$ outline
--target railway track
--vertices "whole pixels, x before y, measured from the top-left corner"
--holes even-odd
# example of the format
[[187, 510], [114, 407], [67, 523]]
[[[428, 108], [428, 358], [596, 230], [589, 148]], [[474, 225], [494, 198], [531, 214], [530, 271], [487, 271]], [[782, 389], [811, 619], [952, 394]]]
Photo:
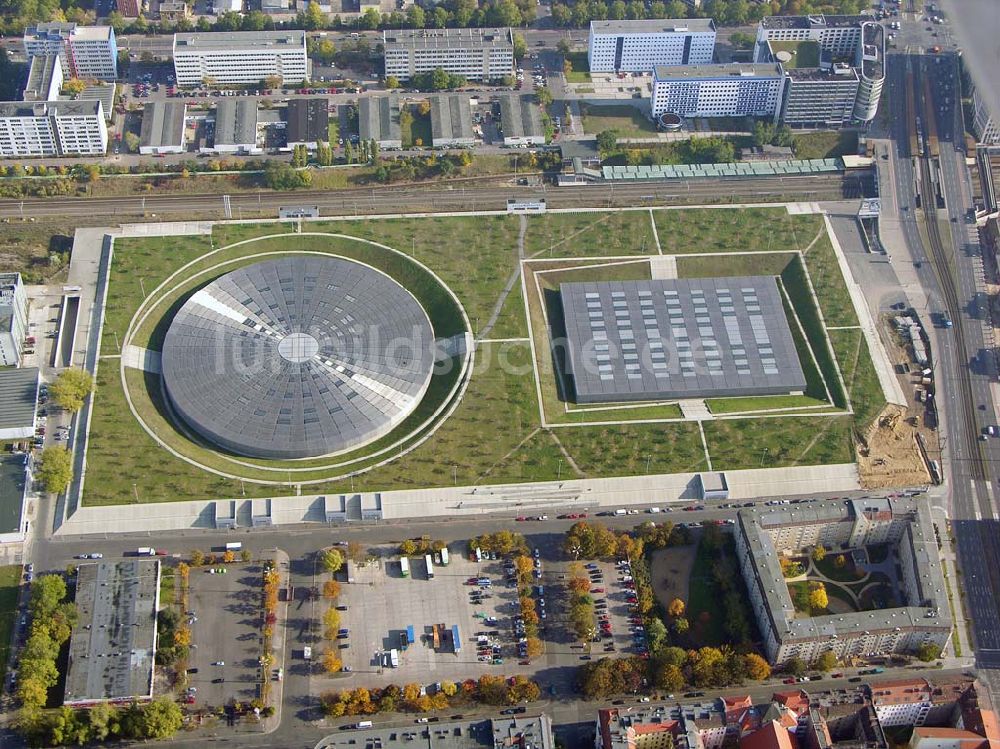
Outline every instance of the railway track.
[[[970, 358], [964, 332], [963, 309], [951, 254], [946, 249], [937, 215], [936, 192], [932, 176], [936, 169], [935, 159], [939, 156], [936, 122], [933, 101], [929, 96], [929, 78], [919, 69], [919, 80], [908, 71], [907, 80], [907, 105], [913, 106], [916, 98], [921, 104], [917, 112], [926, 128], [927, 139], [926, 148], [919, 148], [922, 144], [918, 143], [919, 155], [911, 153], [919, 162], [922, 215], [932, 259], [932, 266], [937, 277], [949, 316], [953, 322], [952, 335], [959, 367], [957, 379], [961, 404], [964, 412], [960, 420], [969, 448], [969, 472], [974, 480], [987, 481], [988, 477], [985, 458], [976, 427], [975, 406], [969, 369]], [[911, 116], [911, 145], [916, 139], [916, 118]]]

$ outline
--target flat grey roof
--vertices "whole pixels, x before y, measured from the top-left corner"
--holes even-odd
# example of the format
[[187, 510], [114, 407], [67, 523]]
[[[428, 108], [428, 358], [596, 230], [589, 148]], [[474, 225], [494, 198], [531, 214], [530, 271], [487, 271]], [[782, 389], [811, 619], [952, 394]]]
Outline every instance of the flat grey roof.
[[39, 378], [39, 369], [35, 367], [11, 368], [0, 368], [0, 435], [9, 430], [28, 430], [33, 435]]
[[535, 716], [525, 715], [512, 717], [482, 718], [388, 728], [375, 727], [346, 733], [338, 732], [324, 738], [323, 745], [329, 749], [355, 749], [366, 746], [384, 749], [554, 749], [551, 720], [545, 713]]
[[24, 503], [24, 495], [26, 487], [26, 454], [7, 454], [0, 456], [0, 533], [9, 534], [18, 532], [21, 526]]
[[15, 117], [46, 117], [48, 111], [47, 102], [0, 102], [0, 117], [10, 118]]
[[782, 78], [782, 67], [776, 63], [729, 63], [722, 64], [654, 66], [654, 79], [659, 80], [693, 80], [727, 78], [748, 78], [761, 77]]
[[289, 100], [286, 111], [287, 131], [287, 143], [312, 143], [321, 141], [326, 142], [329, 137], [329, 116], [327, 108], [327, 100], [323, 98], [302, 98]]
[[256, 144], [257, 122], [257, 105], [255, 100], [249, 99], [226, 99], [218, 102], [216, 109], [216, 121], [214, 141], [216, 145], [248, 145], [252, 146]]
[[82, 100], [60, 100], [49, 103], [49, 111], [53, 116], [60, 117], [83, 116], [103, 116], [103, 109], [100, 100]]
[[454, 49], [474, 47], [513, 47], [513, 36], [510, 28], [447, 28], [445, 29], [392, 29], [383, 31], [383, 41], [385, 45], [418, 49]]
[[248, 31], [196, 33], [174, 33], [173, 47], [182, 51], [223, 51], [235, 49], [260, 48], [278, 48], [305, 47], [306, 33], [300, 30], [284, 30], [280, 31]]
[[140, 147], [184, 146], [184, 124], [186, 109], [186, 104], [182, 102], [154, 102], [146, 103], [143, 109], [143, 114], [140, 135]]
[[160, 564], [158, 559], [132, 559], [79, 565], [77, 574], [75, 603], [80, 616], [71, 636], [64, 699], [67, 705], [109, 700], [118, 701], [152, 697]]
[[655, 34], [675, 32], [679, 33], [690, 32], [714, 32], [716, 28], [714, 20], [709, 18], [703, 19], [669, 19], [647, 20], [621, 20], [591, 21], [591, 31], [596, 34], [614, 35], [619, 34]]
[[36, 55], [31, 60], [28, 77], [25, 87], [23, 96], [26, 100], [30, 97], [37, 100], [46, 100], [56, 67], [61, 65], [58, 55]]
[[831, 70], [825, 70], [821, 68], [792, 68], [785, 71], [789, 78], [795, 81], [812, 81], [828, 83], [856, 83], [858, 79], [858, 75], [854, 67], [846, 66], [846, 68], [840, 68], [843, 72], [839, 73], [835, 73]]
[[[363, 444], [388, 432], [415, 409], [429, 385], [433, 363], [433, 331], [428, 317], [414, 297], [390, 277], [370, 267], [341, 258], [294, 255], [249, 265], [224, 275], [192, 294], [172, 319], [162, 347], [162, 371], [167, 392], [177, 413], [207, 440], [237, 454], [286, 459], [326, 455]], [[289, 238], [290, 251], [296, 240]]]
[[108, 82], [94, 82], [86, 87], [85, 87], [77, 99], [82, 100], [95, 100], [101, 102], [104, 116], [106, 120], [111, 120], [114, 110], [114, 106], [115, 84]]
[[510, 94], [500, 95], [501, 117], [504, 138], [533, 137], [544, 137], [544, 132], [538, 107], [530, 95]]
[[777, 283], [773, 275], [713, 278], [564, 283], [559, 287], [566, 334], [566, 368], [573, 381], [577, 401], [585, 403], [772, 394], [804, 391], [806, 383], [785, 314]]
[[467, 94], [446, 94], [431, 97], [431, 113], [432, 139], [435, 143], [440, 140], [474, 139], [470, 100]]
[[391, 96], [369, 96], [361, 97], [359, 101], [359, 135], [361, 140], [369, 140], [373, 139], [378, 142], [395, 141], [401, 141], [399, 97]]

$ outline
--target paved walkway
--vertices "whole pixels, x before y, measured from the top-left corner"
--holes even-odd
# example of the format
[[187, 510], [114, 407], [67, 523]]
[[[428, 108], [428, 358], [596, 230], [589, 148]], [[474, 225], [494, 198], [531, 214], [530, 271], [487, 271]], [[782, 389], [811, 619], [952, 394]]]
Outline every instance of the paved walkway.
[[[533, 483], [434, 488], [366, 493], [274, 497], [270, 505], [272, 524], [327, 523], [327, 508], [338, 509], [343, 501], [361, 500], [365, 507], [380, 506], [383, 519], [476, 516], [491, 514], [522, 515], [550, 512], [593, 511], [630, 505], [687, 503], [700, 497], [699, 473], [680, 473]], [[216, 501], [201, 500], [170, 503], [140, 504], [121, 506], [83, 506], [58, 530], [59, 534], [77, 535], [215, 528]], [[824, 492], [845, 492], [861, 490], [855, 463], [838, 465], [740, 470], [725, 472], [732, 500], [764, 497], [806, 495], [821, 487]], [[236, 506], [236, 518], [251, 518], [251, 498], [230, 499]]]
[[133, 345], [127, 345], [124, 349], [121, 356], [125, 367], [137, 369], [152, 373], [159, 373], [161, 370], [161, 353], [156, 351]]

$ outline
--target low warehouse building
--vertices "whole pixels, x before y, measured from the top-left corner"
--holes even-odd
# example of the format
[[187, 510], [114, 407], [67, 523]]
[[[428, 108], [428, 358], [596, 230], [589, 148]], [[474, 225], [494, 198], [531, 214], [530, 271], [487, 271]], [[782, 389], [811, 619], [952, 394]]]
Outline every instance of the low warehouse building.
[[154, 102], [144, 105], [140, 137], [139, 153], [143, 155], [174, 154], [184, 153], [186, 149], [185, 120], [186, 114], [186, 104], [182, 102]]
[[326, 98], [315, 98], [311, 99], [294, 99], [289, 101], [286, 111], [287, 133], [287, 148], [292, 150], [295, 146], [302, 145], [313, 151], [317, 146], [318, 142], [327, 142], [329, 138], [329, 118]]
[[433, 96], [431, 100], [432, 145], [437, 148], [460, 148], [473, 147], [476, 142], [472, 124], [470, 99], [467, 95], [459, 94]]
[[257, 142], [257, 105], [253, 99], [227, 99], [219, 102], [216, 109], [214, 145], [213, 150], [217, 153], [232, 153], [257, 154], [263, 152]]
[[402, 145], [401, 135], [399, 98], [395, 96], [384, 96], [380, 97], [362, 97], [359, 102], [359, 136], [362, 141], [375, 141], [381, 149], [400, 149]]
[[34, 435], [39, 383], [39, 369], [35, 367], [16, 368], [12, 367], [0, 368], [0, 441], [11, 441], [31, 439]]
[[153, 678], [160, 572], [160, 560], [135, 558], [81, 565], [78, 569], [75, 602], [80, 617], [71, 635], [64, 698], [64, 705], [81, 706], [105, 701], [124, 702], [151, 700], [153, 695]]
[[19, 453], [0, 456], [0, 544], [20, 543], [24, 541], [27, 528], [25, 517], [26, 493], [30, 480], [30, 463], [27, 453]]
[[500, 97], [501, 119], [501, 125], [503, 133], [503, 142], [505, 146], [521, 146], [544, 145], [546, 141], [545, 134], [538, 106], [532, 101], [530, 96], [524, 96], [516, 94], [507, 94]]

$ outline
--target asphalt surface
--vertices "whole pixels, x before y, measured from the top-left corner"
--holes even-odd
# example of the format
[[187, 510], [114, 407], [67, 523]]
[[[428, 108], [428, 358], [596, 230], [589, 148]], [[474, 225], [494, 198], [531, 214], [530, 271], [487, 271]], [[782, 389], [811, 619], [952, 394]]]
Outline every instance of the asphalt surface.
[[[368, 188], [339, 191], [316, 190], [278, 193], [266, 191], [230, 194], [231, 219], [276, 217], [279, 206], [317, 205], [323, 215], [354, 215], [459, 210], [463, 211], [504, 210], [508, 199], [536, 200], [545, 199], [550, 207], [652, 205], [663, 202], [677, 203], [726, 200], [773, 201], [781, 197], [799, 201], [815, 201], [859, 198], [867, 190], [868, 176], [832, 174], [742, 179], [714, 179], [636, 184], [603, 184], [557, 187], [545, 185], [537, 187], [487, 184], [472, 181], [445, 186], [436, 185]], [[32, 219], [48, 216], [105, 216], [109, 223], [145, 218], [224, 218], [223, 196], [218, 194], [172, 195], [152, 195], [139, 197], [66, 198], [15, 200], [0, 200], [0, 217]]]
[[[945, 443], [945, 470], [950, 492], [949, 516], [956, 539], [967, 611], [973, 624], [978, 665], [991, 669], [1000, 667], [1000, 536], [997, 531], [991, 483], [999, 473], [1000, 449], [995, 440], [982, 441], [979, 437], [987, 425], [996, 424], [996, 410], [990, 385], [997, 380], [997, 367], [984, 334], [980, 250], [964, 217], [972, 204], [963, 148], [963, 126], [955, 92], [956, 61], [953, 54], [937, 57], [893, 54], [888, 57], [891, 115], [896, 151], [892, 161], [901, 225], [917, 276], [929, 298], [923, 317], [928, 323], [947, 310], [955, 327], [936, 329], [937, 348], [932, 355], [938, 380], [938, 404], [944, 407], [948, 426]], [[940, 160], [910, 154], [910, 126], [916, 113], [922, 116], [926, 140], [936, 131], [940, 150]], [[953, 93], [950, 106], [942, 95], [925, 101], [925, 79], [933, 91]], [[906, 86], [912, 86], [918, 113], [906, 112]], [[940, 190], [945, 206], [940, 209], [933, 193]], [[921, 193], [921, 212], [916, 209], [915, 192]]]

